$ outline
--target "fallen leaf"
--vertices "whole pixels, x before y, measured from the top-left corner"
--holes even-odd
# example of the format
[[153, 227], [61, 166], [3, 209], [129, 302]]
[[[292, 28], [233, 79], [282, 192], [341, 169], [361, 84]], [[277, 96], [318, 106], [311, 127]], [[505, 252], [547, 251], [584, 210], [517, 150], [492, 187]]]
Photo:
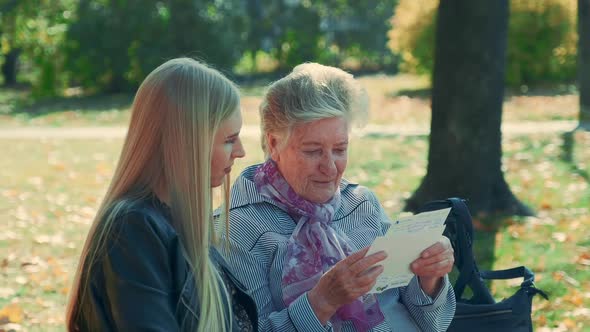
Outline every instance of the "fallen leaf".
[[547, 323], [547, 319], [545, 315], [539, 315], [537, 323], [538, 321], [539, 325], [546, 325]]
[[9, 198], [14, 198], [18, 197], [19, 194], [20, 193], [15, 190], [3, 190], [2, 193], [3, 196]]
[[584, 301], [584, 299], [583, 294], [574, 290], [563, 297], [563, 300], [572, 304], [577, 307], [583, 307]]
[[540, 206], [541, 209], [546, 210], [550, 210], [552, 209], [552, 205], [548, 202], [542, 202]]
[[7, 299], [17, 293], [16, 292], [14, 289], [10, 288], [0, 288], [0, 298], [2, 298]]
[[564, 233], [558, 232], [556, 232], [552, 234], [552, 238], [559, 242], [565, 242], [567, 238], [567, 235]]
[[564, 319], [563, 323], [568, 329], [572, 329], [576, 327], [576, 322], [569, 318], [565, 318], [567, 319]]
[[19, 276], [15, 278], [16, 283], [21, 284], [19, 285], [23, 285], [27, 283], [27, 278], [26, 278], [22, 276]]
[[23, 321], [24, 316], [24, 312], [22, 308], [16, 303], [11, 303], [4, 307], [5, 308], [0, 309], [0, 319], [3, 318], [7, 318], [9, 323], [19, 323]]
[[0, 325], [0, 332], [15, 332], [20, 331], [22, 330], [22, 326], [18, 324], [12, 323], [7, 323], [9, 324]]
[[575, 279], [567, 274], [566, 272], [562, 271], [557, 271], [553, 273], [553, 278], [555, 281], [559, 281], [563, 280], [573, 286], [578, 287], [580, 286], [580, 283]]
[[575, 261], [578, 265], [579, 264], [587, 266], [590, 266], [590, 253], [586, 252], [582, 252], [576, 259]]
[[32, 185], [40, 187], [43, 183], [43, 179], [40, 177], [32, 177], [28, 179], [28, 183]]
[[581, 316], [590, 317], [590, 309], [588, 308], [578, 308], [573, 311], [572, 312], [572, 316], [577, 317], [577, 316]]

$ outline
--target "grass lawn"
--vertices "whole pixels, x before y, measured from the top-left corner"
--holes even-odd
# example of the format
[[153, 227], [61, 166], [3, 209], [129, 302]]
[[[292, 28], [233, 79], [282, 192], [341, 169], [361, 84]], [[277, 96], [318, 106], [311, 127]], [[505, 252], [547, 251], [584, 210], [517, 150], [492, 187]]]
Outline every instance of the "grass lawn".
[[[109, 181], [120, 149], [121, 139], [109, 140], [0, 140], [6, 158], [0, 158], [0, 227], [0, 325], [8, 323], [28, 331], [62, 331], [64, 306], [79, 252], [92, 218]], [[481, 265], [487, 268], [506, 268], [524, 264], [537, 274], [537, 286], [550, 294], [551, 301], [535, 298], [534, 321], [538, 331], [585, 331], [584, 326], [590, 326], [590, 213], [590, 133], [577, 133], [575, 139], [573, 159], [570, 163], [561, 159], [561, 139], [556, 135], [543, 134], [505, 138], [503, 145], [506, 177], [516, 195], [539, 213], [537, 218], [514, 218], [478, 223], [478, 256]], [[405, 200], [417, 186], [426, 169], [427, 140], [423, 137], [394, 137], [390, 138], [357, 138], [351, 142], [349, 164], [345, 177], [366, 185], [376, 192], [388, 214], [393, 217], [401, 212]], [[236, 165], [234, 177], [246, 165], [261, 161], [262, 157], [257, 139], [244, 138], [248, 156]], [[491, 286], [498, 298], [511, 295], [519, 281], [496, 282]]]
[[[111, 177], [121, 144], [121, 139], [83, 140], [20, 140], [0, 139], [6, 157], [0, 159], [0, 236], [0, 332], [11, 328], [32, 331], [62, 331], [64, 305], [80, 250], [90, 223]], [[503, 143], [504, 156], [503, 165], [507, 180], [515, 194], [539, 213], [536, 218], [511, 218], [500, 220], [476, 220], [478, 261], [482, 267], [499, 269], [525, 264], [536, 273], [537, 286], [550, 294], [551, 301], [535, 298], [534, 319], [537, 331], [590, 331], [590, 289], [590, 133], [575, 133], [572, 160], [563, 160], [560, 135], [539, 133], [531, 136], [507, 136]], [[427, 139], [423, 137], [353, 138], [346, 177], [369, 187], [375, 191], [390, 216], [394, 217], [401, 213], [405, 199], [416, 189], [426, 169]], [[62, 127], [127, 126], [132, 95], [64, 98], [31, 102], [26, 90], [0, 90], [0, 128], [39, 126]], [[370, 124], [385, 125], [429, 126], [430, 104], [427, 79], [406, 75], [389, 76], [372, 75], [358, 78], [368, 92], [371, 100]], [[564, 88], [546, 92], [506, 93], [503, 116], [504, 122], [571, 120], [577, 119], [578, 96]], [[258, 107], [264, 86], [242, 86], [242, 106], [245, 125], [258, 125]], [[243, 138], [249, 155], [236, 163], [234, 178], [244, 166], [263, 160], [257, 139]], [[511, 295], [520, 281], [495, 282], [491, 286], [498, 299]]]
[[[60, 98], [31, 103], [26, 90], [0, 90], [0, 127], [37, 126], [61, 127], [66, 126], [119, 126], [127, 124], [129, 117], [129, 109], [133, 95], [118, 95], [91, 97]], [[370, 99], [370, 114], [369, 123], [383, 125], [411, 125], [428, 126], [430, 122], [430, 103], [427, 78], [404, 74], [395, 76], [375, 75], [358, 77], [360, 82], [368, 92]], [[507, 122], [563, 120], [577, 120], [578, 95], [560, 87], [548, 91], [532, 92], [523, 95], [509, 92], [505, 96], [503, 119]], [[259, 125], [258, 108], [265, 87], [260, 85], [251, 86], [246, 85], [242, 87], [242, 108], [244, 112], [244, 124], [249, 125]]]

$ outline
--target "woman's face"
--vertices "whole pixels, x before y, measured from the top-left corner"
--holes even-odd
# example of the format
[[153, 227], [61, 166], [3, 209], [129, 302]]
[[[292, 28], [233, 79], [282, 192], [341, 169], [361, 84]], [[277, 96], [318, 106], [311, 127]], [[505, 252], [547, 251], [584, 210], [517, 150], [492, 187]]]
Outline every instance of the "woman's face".
[[231, 168], [235, 159], [245, 157], [245, 152], [242, 143], [239, 137], [239, 133], [241, 129], [242, 123], [241, 113], [239, 110], [235, 112], [228, 118], [222, 122], [214, 137], [212, 150], [211, 169], [211, 183], [212, 187], [217, 187], [221, 185], [225, 176], [231, 172]]
[[340, 180], [347, 164], [348, 132], [348, 123], [342, 118], [337, 117], [318, 120], [295, 127], [286, 145], [280, 146], [280, 139], [272, 134], [268, 134], [268, 140], [271, 158], [276, 162], [281, 173], [297, 194], [310, 201], [317, 203], [325, 203], [331, 199], [339, 187]]

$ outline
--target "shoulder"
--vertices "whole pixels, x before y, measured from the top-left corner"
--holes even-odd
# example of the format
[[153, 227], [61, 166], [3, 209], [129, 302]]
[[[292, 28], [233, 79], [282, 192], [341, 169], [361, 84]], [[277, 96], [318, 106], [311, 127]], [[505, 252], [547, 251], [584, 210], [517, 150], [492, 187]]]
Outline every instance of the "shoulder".
[[231, 192], [230, 215], [229, 213], [230, 226], [229, 231], [230, 239], [245, 250], [251, 250], [255, 244], [261, 241], [265, 242], [274, 243], [281, 242], [287, 239], [293, 231], [296, 222], [290, 216], [268, 199], [259, 194], [253, 182], [253, 176], [254, 172], [259, 165], [254, 165], [245, 169], [236, 180], [232, 187]]
[[[264, 230], [269, 224], [276, 224], [269, 221], [279, 220], [285, 216], [290, 222], [294, 221], [269, 199], [259, 194], [253, 181], [253, 176], [254, 172], [259, 165], [254, 165], [245, 169], [236, 180], [231, 189], [230, 220], [242, 223], [242, 221], [248, 223], [248, 220], [254, 220], [255, 224], [268, 225], [262, 226]], [[266, 222], [255, 222], [257, 221], [266, 220]]]
[[367, 187], [353, 183], [343, 179], [341, 183], [341, 206], [334, 218], [336, 220], [344, 218], [352, 214], [358, 214], [362, 215], [379, 213], [382, 209], [381, 205], [375, 194]]
[[111, 222], [110, 239], [113, 244], [123, 241], [132, 243], [137, 242], [158, 242], [166, 246], [177, 238], [177, 234], [171, 224], [168, 208], [158, 201], [150, 199], [138, 200], [140, 201], [122, 200], [114, 203], [107, 212], [104, 218], [112, 218]]
[[231, 209], [229, 218], [230, 222], [229, 235], [232, 242], [240, 247], [244, 250], [251, 251], [259, 244], [263, 244], [264, 250], [270, 249], [279, 243], [286, 242], [294, 229], [296, 221], [292, 217], [276, 206], [267, 202], [259, 202], [238, 207]]
[[105, 280], [133, 280], [156, 289], [164, 289], [168, 292], [183, 285], [186, 278], [186, 263], [183, 253], [183, 247], [177, 233], [171, 225], [171, 218], [167, 207], [158, 201], [145, 199], [132, 201], [122, 200], [113, 205], [107, 213], [108, 218], [112, 218], [110, 228], [106, 230], [105, 241], [97, 260], [98, 268], [102, 270]]
[[367, 187], [349, 181], [345, 179], [342, 179], [340, 187], [342, 197], [343, 201], [352, 202], [368, 202], [374, 205], [379, 205], [376, 195]]
[[341, 189], [341, 206], [336, 213], [334, 217], [334, 223], [335, 227], [343, 232], [360, 248], [370, 244], [376, 237], [385, 234], [390, 224], [390, 220], [383, 209], [375, 194], [368, 188], [360, 185], [350, 184]]

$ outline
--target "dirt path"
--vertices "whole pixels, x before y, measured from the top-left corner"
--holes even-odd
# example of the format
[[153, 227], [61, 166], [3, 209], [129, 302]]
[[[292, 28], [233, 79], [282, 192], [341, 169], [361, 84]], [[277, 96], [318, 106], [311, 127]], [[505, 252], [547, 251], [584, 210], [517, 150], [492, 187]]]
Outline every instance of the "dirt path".
[[[0, 139], [38, 139], [47, 138], [70, 139], [111, 139], [124, 138], [126, 131], [126, 127], [64, 127], [60, 128], [50, 127], [22, 127], [20, 128], [0, 128]], [[526, 135], [540, 132], [547, 133], [557, 133], [569, 131], [576, 127], [578, 121], [551, 121], [549, 122], [530, 122], [504, 123], [502, 127], [502, 131], [504, 135]], [[429, 128], [422, 126], [409, 126], [405, 125], [400, 127], [392, 126], [368, 125], [364, 128], [356, 131], [362, 136], [370, 135], [373, 136], [423, 136], [428, 134]], [[242, 137], [259, 137], [260, 133], [258, 126], [243, 126], [242, 131]]]

